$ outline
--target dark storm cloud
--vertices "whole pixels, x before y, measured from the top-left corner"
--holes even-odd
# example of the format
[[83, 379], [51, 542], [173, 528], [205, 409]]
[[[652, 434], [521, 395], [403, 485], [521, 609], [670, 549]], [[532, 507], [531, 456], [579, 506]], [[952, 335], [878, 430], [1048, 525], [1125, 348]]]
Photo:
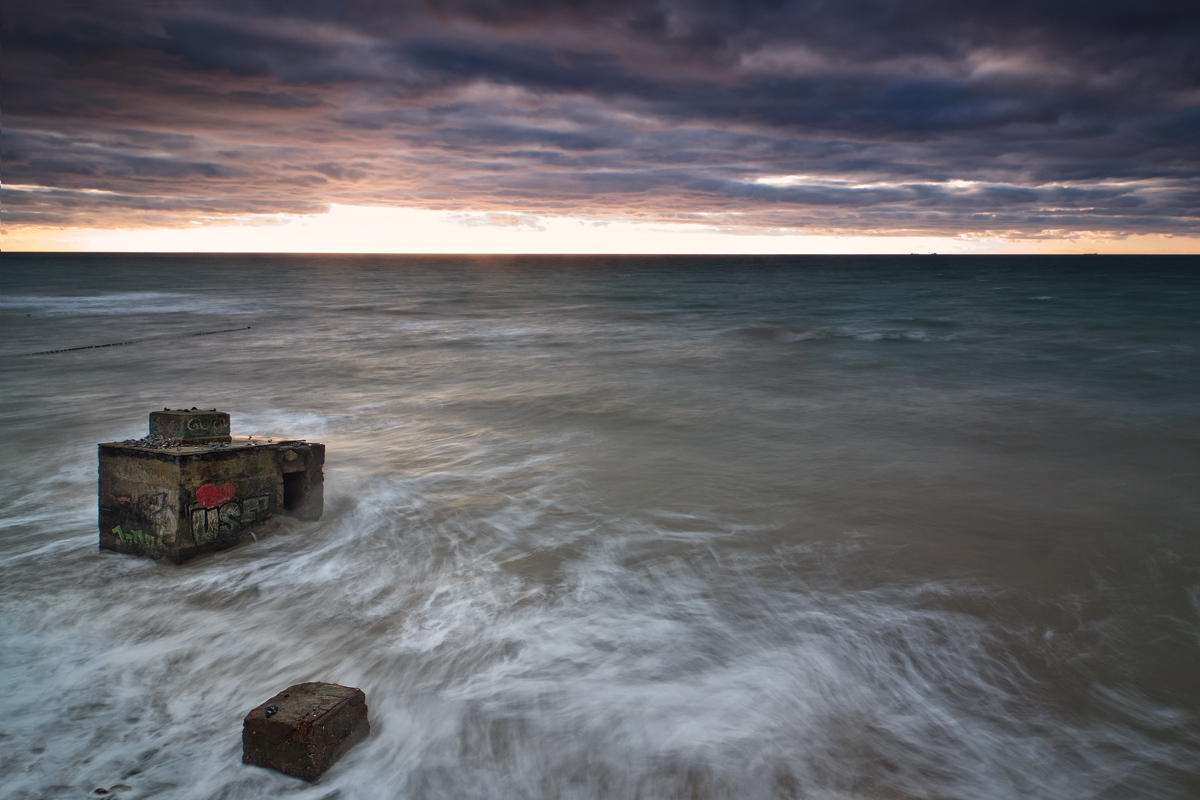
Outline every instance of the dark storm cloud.
[[261, 2], [9, 4], [4, 13], [4, 219], [7, 224], [185, 224], [192, 219], [232, 214], [312, 212], [333, 203], [388, 204], [438, 208], [703, 220], [754, 227], [962, 232], [1073, 230], [1194, 233], [1200, 228], [1200, 3], [1021, 1], [978, 5], [938, 0], [847, 0], [838, 3], [681, 0], [654, 2]]

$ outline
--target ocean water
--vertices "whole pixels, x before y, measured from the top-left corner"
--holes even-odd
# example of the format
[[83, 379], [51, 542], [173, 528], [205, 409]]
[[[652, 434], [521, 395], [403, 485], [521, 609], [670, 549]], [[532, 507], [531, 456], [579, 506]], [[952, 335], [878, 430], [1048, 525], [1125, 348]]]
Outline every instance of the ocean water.
[[[1200, 798], [1200, 259], [1193, 257], [630, 258], [2, 255], [0, 274], [0, 786], [5, 797], [236, 798], [1054, 798]], [[192, 405], [231, 411], [234, 433], [302, 437], [327, 443], [326, 514], [316, 524], [286, 520], [265, 536], [179, 566], [97, 551], [95, 443], [144, 435], [148, 410]], [[364, 688], [374, 731], [314, 786], [239, 762], [242, 715], [285, 686], [311, 679]], [[114, 342], [130, 345], [32, 356], [27, 353]]]

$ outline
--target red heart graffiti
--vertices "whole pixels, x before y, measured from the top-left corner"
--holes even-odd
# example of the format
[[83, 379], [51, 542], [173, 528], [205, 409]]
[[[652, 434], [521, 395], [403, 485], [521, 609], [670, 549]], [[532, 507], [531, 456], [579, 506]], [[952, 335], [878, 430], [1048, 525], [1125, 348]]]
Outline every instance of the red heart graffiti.
[[218, 486], [207, 484], [203, 485], [196, 490], [196, 500], [199, 506], [206, 508], [210, 508], [222, 505], [232, 499], [235, 494], [235, 488], [232, 483], [225, 483]]

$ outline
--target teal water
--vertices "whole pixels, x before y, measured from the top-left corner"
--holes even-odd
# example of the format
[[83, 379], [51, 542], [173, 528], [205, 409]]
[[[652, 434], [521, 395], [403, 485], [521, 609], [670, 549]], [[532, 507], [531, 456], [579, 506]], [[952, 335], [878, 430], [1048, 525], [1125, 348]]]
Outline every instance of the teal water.
[[[112, 797], [511, 798], [1200, 798], [1200, 259], [1193, 257], [628, 258], [3, 255], [0, 264], [0, 570], [0, 783], [11, 798], [71, 797], [109, 788]], [[177, 567], [96, 551], [95, 443], [142, 436], [150, 409], [194, 405], [231, 411], [234, 432], [304, 437], [327, 443], [326, 515]], [[291, 682], [331, 680], [365, 689], [375, 731], [314, 786], [239, 763], [242, 715]], [[24, 353], [124, 341], [138, 344], [37, 356]]]

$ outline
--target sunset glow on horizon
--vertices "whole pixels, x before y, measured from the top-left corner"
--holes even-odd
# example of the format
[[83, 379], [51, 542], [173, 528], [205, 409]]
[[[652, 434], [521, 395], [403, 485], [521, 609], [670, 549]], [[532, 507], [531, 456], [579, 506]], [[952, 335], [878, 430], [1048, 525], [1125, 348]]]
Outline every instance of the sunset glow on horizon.
[[739, 229], [691, 223], [655, 223], [613, 219], [589, 219], [494, 213], [466, 213], [380, 207], [333, 206], [327, 214], [258, 216], [185, 228], [40, 229], [26, 227], [5, 235], [4, 249], [13, 252], [169, 252], [395, 254], [894, 254], [925, 253], [956, 254], [1191, 254], [1200, 253], [1200, 237], [1155, 234], [1126, 236], [1075, 234], [1026, 239], [979, 235], [809, 234], [786, 230]]
[[14, 6], [5, 17], [2, 244], [4, 250], [633, 253], [1200, 252], [1200, 204], [1196, 197], [1200, 104], [1192, 55], [1198, 12], [1182, 4], [1074, 11], [1070, 2], [1020, 4], [1001, 10], [886, 0], [842, 7], [687, 0], [653, 3], [497, 3], [469, 0], [382, 7], [370, 2], [113, 2]]

